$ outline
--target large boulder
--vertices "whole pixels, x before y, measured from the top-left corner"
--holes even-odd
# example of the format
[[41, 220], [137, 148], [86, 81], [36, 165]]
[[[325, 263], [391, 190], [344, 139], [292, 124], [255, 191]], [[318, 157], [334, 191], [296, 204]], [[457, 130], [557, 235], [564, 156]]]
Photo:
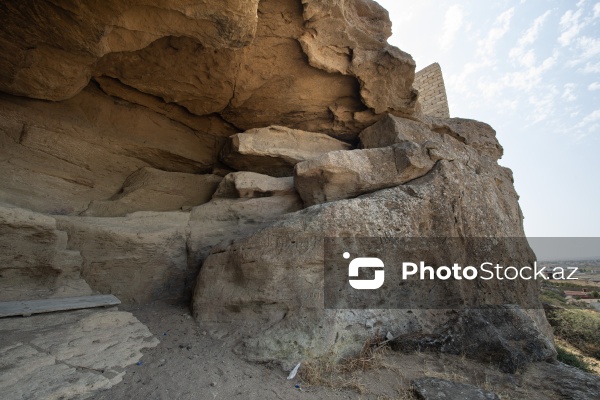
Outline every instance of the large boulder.
[[277, 177], [292, 176], [294, 167], [298, 162], [311, 159], [328, 152], [338, 150], [350, 150], [350, 145], [323, 134], [296, 130], [278, 126], [271, 127], [254, 129], [231, 136], [221, 153], [221, 160], [226, 164], [238, 170], [250, 171]]
[[[416, 308], [408, 311], [400, 309], [324, 309], [324, 237], [374, 237], [387, 238], [410, 237], [523, 237], [522, 218], [510, 173], [486, 157], [478, 157], [475, 151], [461, 144], [471, 160], [440, 160], [429, 173], [409, 183], [356, 198], [317, 205], [296, 213], [226, 247], [213, 251], [205, 261], [198, 277], [193, 304], [194, 316], [215, 335], [225, 337], [238, 344], [237, 350], [250, 360], [277, 361], [289, 367], [300, 360], [332, 353], [344, 356], [360, 350], [365, 340], [379, 332], [390, 332], [395, 336], [435, 332], [454, 318], [455, 310]], [[478, 288], [456, 284], [444, 288], [455, 301], [478, 300]], [[549, 330], [541, 309], [534, 304], [527, 313], [537, 331], [547, 335]], [[513, 293], [502, 287], [490, 287], [489, 296], [499, 303], [511, 302]], [[536, 301], [537, 285], [528, 281], [517, 290]], [[411, 298], [424, 298], [419, 286], [405, 288]], [[531, 250], [517, 254], [522, 262], [531, 261]], [[469, 252], [460, 241], [453, 251], [464, 254]], [[435, 256], [443, 258], [445, 249], [441, 247]], [[523, 327], [517, 324], [508, 330], [519, 331]], [[489, 256], [499, 258], [500, 253]]]
[[432, 159], [426, 148], [410, 141], [406, 141], [389, 147], [361, 150], [331, 152], [312, 160], [301, 162], [296, 166], [294, 179], [295, 185], [306, 206], [349, 198], [382, 189], [399, 185], [419, 177], [430, 171], [437, 159]]
[[135, 172], [126, 179], [121, 190], [108, 200], [93, 201], [81, 215], [105, 217], [122, 216], [137, 211], [174, 211], [184, 208], [188, 209], [208, 202], [212, 197], [222, 179], [220, 176], [209, 174], [201, 175], [162, 171], [146, 167]]
[[444, 326], [439, 327], [435, 333], [422, 335], [418, 334], [404, 336], [393, 341], [392, 348], [405, 352], [424, 351], [435, 351], [466, 356], [484, 363], [491, 362], [503, 372], [514, 373], [523, 368], [529, 363], [537, 361], [553, 359], [556, 355], [551, 336], [546, 336], [544, 332], [540, 330], [535, 321], [522, 309], [515, 306], [503, 306], [501, 307], [482, 307], [478, 309], [468, 309], [458, 314]]
[[[360, 133], [360, 141], [364, 148], [374, 148], [388, 146], [406, 140], [410, 140], [420, 143], [432, 140], [436, 133], [450, 137], [461, 143], [473, 148], [481, 155], [497, 160], [502, 157], [503, 150], [496, 138], [496, 133], [489, 125], [479, 121], [459, 118], [436, 118], [428, 116], [421, 117], [423, 121], [416, 121], [404, 118], [400, 118], [387, 114], [377, 122]], [[439, 138], [434, 141], [440, 142]]]

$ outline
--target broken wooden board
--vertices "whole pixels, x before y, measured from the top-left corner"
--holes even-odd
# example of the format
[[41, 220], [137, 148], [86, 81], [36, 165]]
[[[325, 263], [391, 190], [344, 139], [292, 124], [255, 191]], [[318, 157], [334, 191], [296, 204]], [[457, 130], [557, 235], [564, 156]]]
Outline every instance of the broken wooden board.
[[113, 295], [93, 295], [95, 296], [74, 297], [70, 298], [21, 301], [0, 302], [0, 318], [12, 316], [29, 316], [34, 314], [81, 309], [110, 306], [121, 304], [120, 300]]

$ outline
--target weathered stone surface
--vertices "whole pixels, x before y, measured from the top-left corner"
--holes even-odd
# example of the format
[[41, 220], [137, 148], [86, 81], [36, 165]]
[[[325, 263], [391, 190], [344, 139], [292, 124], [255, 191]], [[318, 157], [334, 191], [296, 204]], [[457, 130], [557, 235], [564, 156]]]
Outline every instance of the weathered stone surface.
[[[476, 152], [463, 145], [471, 154], [471, 162], [440, 160], [430, 173], [405, 185], [383, 190], [354, 199], [321, 204], [290, 215], [244, 239], [234, 241], [230, 246], [213, 251], [204, 263], [198, 278], [193, 305], [195, 317], [217, 335], [239, 340], [238, 351], [251, 360], [276, 360], [289, 367], [301, 360], [333, 352], [341, 356], [359, 351], [367, 336], [375, 335], [375, 329], [397, 336], [414, 333], [432, 333], [452, 319], [454, 314], [451, 310], [415, 309], [411, 314], [401, 310], [323, 310], [323, 237], [409, 237], [413, 236], [452, 237], [523, 237], [522, 219], [509, 172], [484, 157], [478, 157]], [[547, 333], [549, 329], [541, 309], [528, 311], [539, 332]], [[456, 286], [452, 295], [477, 299], [476, 293], [471, 293]], [[524, 293], [535, 293], [536, 287], [527, 280], [522, 289]], [[491, 290], [500, 297], [511, 294], [500, 290]], [[528, 261], [531, 253], [527, 252], [521, 255]], [[512, 329], [519, 330], [521, 326], [515, 325]], [[370, 328], [364, 322], [371, 321]]]
[[282, 219], [284, 215], [302, 209], [302, 201], [298, 195], [296, 193], [287, 195], [260, 198], [240, 199], [217, 198], [192, 210], [190, 218], [190, 233], [188, 245], [189, 257], [189, 265], [196, 265], [196, 272], [213, 248], [225, 248], [234, 240], [248, 236], [258, 230], [267, 226], [275, 221]]
[[296, 193], [293, 177], [288, 177], [276, 178], [266, 175], [249, 172], [238, 172], [227, 174], [219, 186], [213, 197], [216, 198], [250, 198], [292, 195]]
[[[156, 300], [185, 301], [190, 298], [201, 264], [212, 248], [222, 242], [226, 245], [233, 239], [244, 237], [270, 224], [281, 216], [302, 209], [302, 203], [298, 195], [293, 194], [261, 198], [215, 199], [198, 207], [193, 208], [191, 212], [136, 212], [123, 217], [102, 218], [96, 217], [58, 217], [58, 226], [68, 238], [68, 249], [81, 255], [77, 270], [94, 291], [114, 294], [124, 303], [145, 303]], [[29, 247], [25, 244], [18, 254], [29, 252]]]
[[354, 139], [359, 131], [376, 121], [380, 113], [388, 111], [405, 115], [414, 113], [417, 93], [412, 90], [415, 64], [409, 55], [386, 43], [391, 31], [391, 24], [386, 11], [373, 0], [337, 1], [290, 0], [206, 2], [198, 4], [183, 0], [164, 0], [157, 4], [142, 0], [110, 1], [106, 3], [92, 1], [82, 5], [66, 4], [5, 6], [0, 11], [5, 20], [12, 21], [0, 30], [0, 48], [8, 55], [1, 63], [0, 89], [8, 93], [42, 99], [63, 100], [76, 96], [94, 77], [99, 83], [109, 77], [143, 95], [128, 94], [129, 101], [149, 102], [143, 94], [154, 96], [165, 104], [161, 111], [184, 116], [172, 107], [181, 107], [198, 116], [222, 117], [241, 131], [276, 124], [298, 129], [328, 133], [340, 138]]
[[[334, 310], [323, 310], [323, 238], [330, 236], [363, 237], [443, 236], [456, 237], [521, 237], [525, 234], [510, 171], [494, 163], [503, 154], [490, 127], [477, 121], [429, 118], [421, 113], [413, 89], [414, 63], [410, 56], [384, 42], [391, 32], [388, 14], [371, 0], [256, 0], [248, 1], [134, 0], [27, 2], [0, 5], [0, 50], [6, 55], [0, 62], [0, 90], [15, 95], [61, 102], [45, 102], [7, 95], [0, 95], [0, 201], [50, 214], [72, 215], [46, 219], [34, 215], [29, 222], [16, 217], [1, 225], [10, 241], [23, 240], [7, 258], [26, 273], [8, 271], [11, 285], [41, 266], [52, 296], [72, 281], [87, 291], [80, 274], [95, 291], [116, 293], [124, 302], [186, 299], [195, 281], [194, 314], [216, 334], [238, 342], [238, 350], [249, 359], [290, 364], [333, 351], [342, 356], [360, 349], [365, 339], [382, 329], [396, 336], [452, 334], [447, 352], [463, 351], [476, 358], [485, 346], [499, 350], [492, 355], [508, 370], [551, 353], [542, 336], [548, 329], [542, 311], [516, 311], [499, 319], [481, 310], [467, 316], [485, 333], [498, 336], [498, 342], [476, 340], [468, 347], [470, 331], [459, 324], [449, 331], [457, 310]], [[136, 209], [129, 204], [160, 209], [189, 205], [168, 195], [148, 195], [154, 183], [144, 179], [122, 185], [135, 171], [161, 170], [155, 175], [229, 173], [216, 159], [230, 134], [260, 128], [234, 136], [223, 153], [223, 161], [234, 169], [290, 177], [296, 164], [332, 151], [349, 150], [350, 146], [331, 137], [354, 143], [359, 133], [383, 117], [382, 121], [363, 133], [361, 151], [350, 152], [314, 171], [337, 173], [336, 162], [346, 171], [334, 178], [312, 177], [304, 182], [307, 203], [336, 200], [301, 211], [300, 198], [263, 177], [259, 185], [234, 174], [223, 186], [222, 194], [189, 212], [138, 212], [121, 218], [75, 217], [90, 206], [90, 214], [119, 215]], [[451, 285], [447, 289], [454, 300], [476, 300], [478, 292]], [[59, 261], [67, 266], [57, 274], [67, 281], [47, 279]], [[526, 296], [535, 297], [536, 287], [526, 282], [520, 288]], [[352, 165], [350, 154], [379, 154], [358, 159], [362, 165]], [[180, 188], [162, 180], [158, 187], [170, 193]], [[512, 299], [511, 294], [497, 287], [496, 300]], [[392, 185], [400, 185], [351, 199], [339, 200]], [[33, 344], [22, 353], [37, 357]], [[415, 121], [401, 120], [381, 113], [410, 117]], [[397, 149], [404, 149], [403, 163], [398, 164]], [[85, 382], [93, 386], [106, 384], [94, 379]], [[64, 379], [73, 371], [61, 366]], [[519, 328], [533, 340], [519, 337]]]
[[540, 331], [535, 321], [523, 310], [515, 306], [505, 306], [465, 310], [432, 335], [410, 335], [396, 339], [393, 344], [393, 348], [403, 351], [425, 351], [430, 350], [466, 356], [479, 361], [496, 365], [502, 372], [513, 373], [532, 362], [552, 360], [556, 355], [551, 337]]
[[555, 398], [579, 400], [597, 400], [600, 393], [600, 378], [598, 375], [584, 372], [577, 368], [556, 361], [552, 363], [537, 363], [534, 368], [527, 368], [523, 374], [523, 379], [530, 383], [534, 392], [545, 395], [549, 398]]
[[203, 204], [209, 201], [223, 178], [212, 174], [200, 175], [161, 171], [153, 168], [144, 167], [131, 175], [126, 179], [121, 190], [114, 196], [108, 200], [93, 201], [87, 209], [81, 214], [85, 216], [92, 216], [107, 217], [122, 216], [137, 211], [174, 211]]
[[226, 164], [236, 169], [255, 172], [277, 177], [292, 176], [294, 166], [299, 162], [314, 158], [331, 151], [351, 149], [350, 145], [323, 134], [296, 130], [278, 126], [254, 129], [231, 136], [221, 153], [221, 160]]
[[91, 294], [91, 289], [80, 275], [82, 260], [79, 252], [68, 249], [67, 244], [68, 238], [66, 232], [60, 231], [54, 218], [19, 208], [0, 206], [0, 301], [19, 300], [29, 300], [53, 297], [62, 297], [81, 296]]
[[155, 347], [158, 343], [146, 327], [128, 312], [82, 310], [65, 313], [56, 313], [16, 319], [0, 319], [0, 333], [3, 339], [0, 351], [0, 390], [3, 394], [3, 398], [8, 400], [29, 398], [60, 399], [85, 398], [95, 391], [108, 388], [120, 382], [125, 374], [124, 368], [137, 362], [142, 356], [141, 352], [144, 348]]
[[164, 0], [157, 2], [142, 0], [112, 0], [104, 1], [41, 3], [33, 1], [6, 4], [0, 8], [0, 19], [6, 22], [0, 32], [0, 47], [5, 55], [0, 63], [0, 90], [17, 95], [53, 100], [62, 100], [72, 97], [87, 85], [96, 62], [109, 53], [137, 51], [146, 47], [158, 39], [169, 36], [185, 36], [195, 39], [204, 46], [214, 48], [238, 48], [248, 44], [253, 38], [256, 28], [258, 0], [245, 1], [231, 0], [216, 2], [195, 2], [187, 0]]
[[358, 48], [373, 50], [379, 49], [386, 45], [386, 41], [392, 34], [391, 24], [387, 11], [377, 3], [372, 1], [325, 1], [303, 0], [304, 16], [308, 30], [299, 40], [312, 66], [328, 71], [348, 74], [352, 61], [352, 50]]
[[125, 303], [142, 303], [157, 299], [178, 300], [189, 294], [189, 287], [197, 272], [197, 267], [187, 265], [187, 242], [189, 213], [177, 212], [166, 213], [138, 212], [125, 217], [107, 218], [81, 217], [60, 217], [58, 226], [69, 234], [69, 248], [80, 252], [83, 259], [81, 275], [96, 292], [113, 294]]
[[2, 114], [0, 121], [0, 201], [51, 214], [76, 214], [86, 209], [91, 201], [108, 199], [119, 191], [125, 179], [140, 168], [151, 167], [167, 171], [191, 173], [209, 172], [216, 159], [219, 150], [218, 143], [213, 136], [205, 135], [201, 136], [191, 129], [141, 107], [112, 99], [92, 87], [70, 100], [59, 103], [32, 101], [9, 96], [1, 96]]
[[[370, 148], [385, 147], [406, 140], [411, 140], [421, 144], [430, 141], [435, 141], [438, 145], [442, 145], [448, 149], [451, 147], [456, 149], [459, 142], [475, 149], [480, 154], [496, 160], [502, 158], [503, 150], [496, 138], [496, 133], [489, 125], [479, 121], [457, 118], [437, 118], [426, 116], [421, 117], [423, 122], [397, 117], [387, 114], [374, 124], [360, 133], [360, 139], [363, 147]], [[447, 139], [452, 137], [456, 141], [451, 141]], [[461, 153], [453, 150], [455, 154]]]
[[360, 82], [361, 96], [365, 104], [377, 114], [389, 111], [397, 111], [404, 114], [413, 114], [418, 96], [416, 91], [412, 89], [412, 83], [414, 79], [414, 61], [410, 55], [388, 44], [385, 48], [378, 50], [366, 50], [358, 49], [353, 52], [351, 70]]
[[259, 18], [256, 35], [252, 44], [243, 49], [243, 57], [236, 81], [234, 95], [229, 106], [222, 114], [224, 118], [242, 130], [274, 125], [280, 125], [303, 130], [332, 134], [338, 137], [355, 137], [358, 132], [368, 126], [353, 119], [352, 114], [367, 109], [359, 97], [360, 85], [356, 78], [337, 73], [333, 74], [313, 67], [308, 62], [298, 40], [306, 31], [301, 2], [294, 0], [260, 1], [259, 8]]
[[312, 66], [331, 72], [335, 72], [356, 77], [360, 83], [361, 97], [365, 105], [378, 114], [390, 110], [410, 114], [414, 111], [417, 95], [411, 88], [414, 77], [415, 64], [411, 56], [388, 44], [386, 40], [391, 34], [391, 25], [387, 11], [375, 2], [366, 0], [350, 1], [324, 1], [304, 0], [304, 14], [307, 30], [299, 40]]
[[421, 378], [412, 381], [413, 389], [419, 399], [426, 400], [445, 400], [458, 399], [481, 400], [500, 400], [499, 396], [492, 392], [486, 391], [473, 385], [436, 378]]
[[295, 185], [306, 206], [349, 198], [374, 191], [399, 185], [424, 175], [430, 171], [437, 159], [431, 159], [426, 148], [408, 140], [389, 147], [361, 150], [331, 152], [317, 158], [299, 163], [296, 167], [294, 179]]
[[489, 125], [483, 122], [468, 119], [458, 118], [452, 118], [444, 119], [425, 116], [423, 119], [434, 131], [451, 135], [460, 141], [476, 149], [481, 154], [486, 155], [496, 160], [501, 158], [503, 154], [503, 149], [497, 140], [495, 130]]
[[[204, 116], [199, 116], [191, 113], [185, 108], [176, 104], [170, 103], [166, 103], [157, 97], [144, 93], [122, 83], [118, 80], [104, 76], [98, 76], [93, 79], [99, 86], [102, 91], [111, 96], [119, 98], [133, 104], [138, 104], [150, 109], [159, 114], [163, 115], [172, 120], [182, 123], [200, 134], [212, 136], [222, 144], [225, 138], [238, 132], [235, 128], [226, 122], [217, 114], [212, 114]], [[217, 147], [221, 147], [220, 143]]]
[[399, 118], [389, 114], [385, 114], [379, 121], [361, 132], [359, 136], [361, 144], [365, 148], [377, 148], [389, 146], [407, 140], [413, 141], [419, 143], [423, 143], [436, 137], [432, 132], [429, 126], [421, 122], [403, 118]]
[[157, 96], [167, 103], [175, 103], [184, 107], [192, 113], [198, 115], [205, 115], [221, 111], [227, 107], [233, 94], [242, 53], [231, 49], [216, 49], [204, 46], [189, 37], [165, 37], [154, 42], [145, 48], [136, 52], [127, 52], [113, 53], [106, 56], [97, 64], [95, 74], [117, 78], [121, 82], [142, 92]]

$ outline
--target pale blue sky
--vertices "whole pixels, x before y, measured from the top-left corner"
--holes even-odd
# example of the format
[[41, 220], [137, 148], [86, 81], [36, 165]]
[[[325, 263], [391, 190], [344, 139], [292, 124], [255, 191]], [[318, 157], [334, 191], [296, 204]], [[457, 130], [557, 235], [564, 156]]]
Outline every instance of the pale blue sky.
[[501, 164], [512, 169], [525, 219], [525, 229], [528, 236], [600, 236], [600, 1], [504, 0], [495, 1], [395, 0], [378, 0], [390, 13], [394, 34], [389, 41], [414, 57], [418, 70], [436, 61], [441, 64], [446, 84], [451, 116], [469, 118], [485, 121], [494, 127], [505, 150]]

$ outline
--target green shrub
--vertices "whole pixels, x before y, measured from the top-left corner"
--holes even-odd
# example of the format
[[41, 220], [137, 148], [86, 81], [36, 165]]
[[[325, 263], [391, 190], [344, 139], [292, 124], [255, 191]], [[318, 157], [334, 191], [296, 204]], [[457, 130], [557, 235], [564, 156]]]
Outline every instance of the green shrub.
[[548, 312], [548, 320], [553, 327], [555, 335], [566, 341], [581, 351], [584, 355], [600, 359], [600, 313], [591, 310], [577, 309], [556, 309]]
[[589, 373], [593, 373], [593, 371], [588, 363], [579, 356], [575, 354], [568, 351], [560, 346], [555, 346], [558, 354], [557, 359], [562, 362], [568, 365], [572, 366]]
[[547, 303], [553, 305], [564, 306], [566, 303], [566, 298], [562, 295], [553, 290], [547, 289], [542, 289], [540, 298], [542, 302]]

